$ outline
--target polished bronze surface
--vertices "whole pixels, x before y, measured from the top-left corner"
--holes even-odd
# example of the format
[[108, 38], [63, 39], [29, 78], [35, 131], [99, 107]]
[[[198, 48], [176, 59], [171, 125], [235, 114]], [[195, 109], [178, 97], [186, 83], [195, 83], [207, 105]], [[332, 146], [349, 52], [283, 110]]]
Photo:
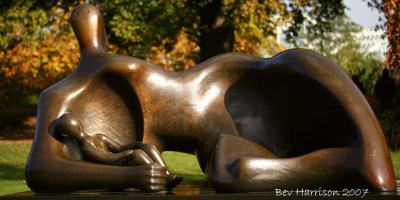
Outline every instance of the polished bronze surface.
[[239, 53], [229, 53], [214, 57], [189, 70], [175, 73], [141, 60], [125, 56], [105, 53], [106, 35], [99, 11], [93, 5], [79, 5], [72, 13], [71, 22], [81, 48], [81, 60], [75, 71], [63, 80], [47, 89], [40, 96], [36, 134], [26, 169], [26, 179], [29, 186], [34, 192], [60, 192], [90, 189], [112, 189], [135, 188], [147, 191], [164, 190], [169, 178], [166, 167], [155, 160], [138, 165], [117, 166], [84, 159], [84, 150], [75, 143], [52, 134], [58, 131], [74, 132], [73, 126], [64, 126], [62, 117], [71, 112], [79, 121], [89, 140], [99, 134], [110, 139], [117, 147], [132, 147], [139, 142], [154, 146], [161, 152], [169, 150], [196, 154], [200, 163], [214, 189], [220, 192], [248, 192], [273, 190], [277, 188], [368, 188], [372, 190], [388, 191], [397, 189], [392, 165], [387, 146], [378, 122], [367, 102], [355, 85], [339, 67], [328, 59], [314, 52], [300, 49], [288, 50], [269, 59], [263, 59]]

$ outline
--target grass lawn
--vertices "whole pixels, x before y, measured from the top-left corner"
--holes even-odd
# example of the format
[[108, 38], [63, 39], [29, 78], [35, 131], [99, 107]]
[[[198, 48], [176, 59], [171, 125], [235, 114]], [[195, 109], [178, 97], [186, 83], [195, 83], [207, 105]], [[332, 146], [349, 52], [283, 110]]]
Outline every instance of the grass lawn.
[[[0, 144], [0, 197], [1, 195], [30, 190], [26, 185], [24, 178], [24, 170], [25, 164], [31, 144]], [[195, 157], [191, 155], [173, 152], [165, 152], [163, 155], [171, 171], [172, 172], [184, 176], [186, 181], [206, 180], [206, 176], [202, 173]], [[400, 151], [391, 153], [397, 179], [400, 179]]]
[[400, 151], [396, 151], [398, 152], [391, 152], [392, 161], [396, 176], [396, 179], [399, 180], [400, 180]]
[[29, 190], [25, 182], [24, 173], [24, 169], [26, 160], [30, 150], [31, 144], [0, 144], [0, 195], [24, 191]]
[[188, 154], [181, 153], [175, 152], [165, 152], [164, 151], [163, 156], [168, 167], [172, 173], [178, 174], [184, 177], [184, 181], [203, 181], [207, 180], [205, 175], [202, 171], [195, 156]]

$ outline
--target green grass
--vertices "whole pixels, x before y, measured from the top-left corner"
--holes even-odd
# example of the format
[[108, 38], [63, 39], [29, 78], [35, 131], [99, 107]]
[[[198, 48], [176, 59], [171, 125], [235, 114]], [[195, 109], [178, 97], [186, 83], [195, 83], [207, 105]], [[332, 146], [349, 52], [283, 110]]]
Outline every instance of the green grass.
[[[25, 164], [30, 148], [30, 144], [0, 144], [0, 196], [17, 192], [25, 191], [29, 190], [24, 179], [24, 170]], [[171, 152], [164, 152], [163, 155], [171, 172], [183, 176], [185, 181], [195, 181], [206, 180], [205, 176], [200, 169], [195, 156], [181, 153]], [[400, 179], [400, 151], [392, 152], [392, 159], [394, 166], [397, 179]]]
[[171, 172], [184, 177], [184, 181], [203, 181], [207, 180], [205, 175], [200, 168], [196, 157], [192, 155], [188, 154], [181, 153], [175, 152], [165, 152], [164, 151], [163, 156], [167, 165]]
[[399, 180], [400, 178], [400, 151], [396, 151], [398, 152], [391, 152], [392, 161], [396, 176], [396, 179]]
[[24, 173], [24, 169], [27, 158], [30, 148], [31, 144], [0, 144], [0, 195], [30, 190], [25, 183]]

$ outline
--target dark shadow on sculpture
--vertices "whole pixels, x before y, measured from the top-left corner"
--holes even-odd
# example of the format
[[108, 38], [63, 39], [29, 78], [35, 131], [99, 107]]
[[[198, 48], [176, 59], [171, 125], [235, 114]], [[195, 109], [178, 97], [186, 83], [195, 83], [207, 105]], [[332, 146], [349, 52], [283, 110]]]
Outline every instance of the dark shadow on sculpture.
[[360, 148], [361, 139], [356, 126], [349, 115], [337, 99], [325, 88], [319, 83], [304, 75], [282, 66], [272, 66], [268, 69], [262, 70], [256, 70], [247, 73], [243, 77], [230, 87], [225, 96], [225, 104], [235, 124], [240, 136], [258, 143], [267, 148], [278, 157], [284, 158], [300, 156], [323, 148], [346, 147]]
[[[220, 192], [247, 192], [272, 190], [276, 188], [367, 188], [384, 191], [395, 190], [396, 186], [392, 164], [380, 126], [364, 97], [354, 84], [338, 66], [326, 58], [312, 51], [298, 49], [286, 51], [269, 59], [262, 59], [239, 53], [224, 54], [210, 59], [187, 71], [176, 73], [170, 72], [144, 61], [126, 56], [105, 53], [106, 35], [99, 11], [92, 5], [80, 5], [72, 12], [71, 21], [81, 48], [81, 60], [76, 70], [68, 77], [44, 91], [40, 97], [37, 127], [34, 142], [26, 167], [26, 179], [29, 186], [34, 192], [60, 192], [90, 189], [112, 189], [135, 188], [147, 191], [158, 191], [172, 188], [179, 181], [172, 181], [164, 163], [145, 151], [134, 151], [142, 144], [156, 147], [154, 152], [170, 150], [196, 154], [200, 165], [215, 189]], [[97, 152], [84, 150], [84, 141], [63, 139], [77, 123], [68, 120], [65, 126], [63, 117], [73, 114], [72, 121], [79, 121], [79, 131], [87, 133], [86, 142], [91, 141], [97, 134], [110, 141], [118, 148], [111, 148], [107, 145], [109, 155], [128, 151], [135, 156], [151, 157], [145, 161], [126, 164], [128, 157], [121, 156], [122, 161], [104, 162], [100, 159], [91, 159], [89, 154]], [[64, 136], [57, 136], [57, 132], [64, 132]]]

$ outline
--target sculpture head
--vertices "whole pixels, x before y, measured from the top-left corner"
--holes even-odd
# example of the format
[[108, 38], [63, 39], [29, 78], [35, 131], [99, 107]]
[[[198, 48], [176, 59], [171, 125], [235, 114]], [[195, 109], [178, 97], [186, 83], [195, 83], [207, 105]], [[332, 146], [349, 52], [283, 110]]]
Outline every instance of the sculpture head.
[[103, 20], [101, 15], [99, 11], [95, 6], [88, 4], [83, 4], [76, 7], [71, 13], [71, 19], [70, 17], [72, 27], [77, 38], [81, 49], [81, 52], [86, 50], [93, 51], [100, 51], [105, 52], [107, 44], [107, 38], [106, 34]]
[[74, 139], [78, 140], [78, 141], [87, 134], [82, 130], [81, 121], [72, 113], [66, 113], [61, 116], [56, 120], [55, 125], [55, 135], [60, 139]]

